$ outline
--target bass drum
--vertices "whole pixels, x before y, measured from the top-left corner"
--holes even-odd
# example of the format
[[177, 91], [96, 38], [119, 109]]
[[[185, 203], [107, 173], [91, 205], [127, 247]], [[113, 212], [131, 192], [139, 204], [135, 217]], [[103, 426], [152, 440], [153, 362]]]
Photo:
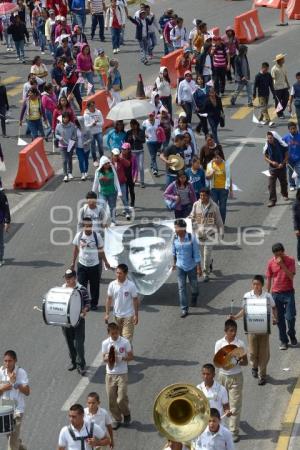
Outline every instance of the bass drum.
[[13, 406], [5, 405], [0, 404], [0, 435], [9, 434], [13, 432], [14, 428], [14, 410]]
[[44, 321], [47, 325], [51, 325], [67, 327], [75, 327], [78, 325], [82, 308], [82, 304], [80, 292], [76, 289], [60, 287], [54, 287], [48, 291], [43, 300], [43, 317]]
[[271, 334], [271, 319], [270, 308], [269, 303], [267, 299], [258, 299], [260, 300], [252, 299], [245, 299], [244, 316], [244, 327], [245, 333], [254, 334]]

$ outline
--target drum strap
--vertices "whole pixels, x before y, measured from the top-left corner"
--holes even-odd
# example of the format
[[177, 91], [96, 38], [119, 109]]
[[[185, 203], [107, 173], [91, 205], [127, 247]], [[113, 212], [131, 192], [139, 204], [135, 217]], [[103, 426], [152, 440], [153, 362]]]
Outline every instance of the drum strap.
[[94, 423], [95, 422], [91, 422], [90, 429], [90, 431], [89, 432], [86, 425], [86, 429], [87, 435], [85, 436], [76, 437], [74, 432], [70, 425], [68, 428], [68, 430], [71, 436], [74, 441], [80, 441], [81, 445], [81, 450], [85, 450], [85, 441], [87, 438], [91, 438], [93, 437]]

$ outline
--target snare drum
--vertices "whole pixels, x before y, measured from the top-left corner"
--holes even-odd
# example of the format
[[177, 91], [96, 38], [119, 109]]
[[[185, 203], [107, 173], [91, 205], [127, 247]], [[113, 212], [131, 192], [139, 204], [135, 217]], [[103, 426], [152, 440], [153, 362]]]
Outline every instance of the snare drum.
[[270, 307], [268, 299], [265, 298], [261, 299], [249, 299], [245, 299], [244, 314], [244, 327], [245, 333], [258, 334], [270, 334], [271, 332]]
[[5, 405], [1, 405], [0, 403], [0, 435], [3, 434], [9, 434], [13, 432], [14, 428], [14, 410], [13, 406]]
[[82, 306], [81, 296], [79, 290], [65, 287], [55, 287], [50, 289], [43, 299], [43, 316], [44, 322], [48, 325], [52, 325], [68, 327], [76, 327], [79, 323]]

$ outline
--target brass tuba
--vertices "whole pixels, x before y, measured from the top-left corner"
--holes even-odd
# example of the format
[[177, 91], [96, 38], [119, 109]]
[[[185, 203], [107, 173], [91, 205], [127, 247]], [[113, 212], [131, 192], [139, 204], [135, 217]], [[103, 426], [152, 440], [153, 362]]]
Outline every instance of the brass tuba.
[[164, 435], [167, 439], [178, 442], [185, 443], [190, 446], [188, 442], [200, 435], [204, 430], [208, 423], [210, 415], [210, 408], [209, 403], [204, 393], [193, 385], [182, 383], [177, 383], [165, 387], [158, 395], [155, 400], [153, 410], [154, 423], [159, 432]]

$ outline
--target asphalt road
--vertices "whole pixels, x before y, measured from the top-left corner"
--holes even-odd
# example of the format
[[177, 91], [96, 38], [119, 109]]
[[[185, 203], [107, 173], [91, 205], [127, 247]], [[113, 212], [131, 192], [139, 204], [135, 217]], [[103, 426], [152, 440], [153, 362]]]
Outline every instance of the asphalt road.
[[[129, 391], [133, 421], [129, 429], [120, 429], [116, 434], [116, 450], [153, 450], [162, 448], [164, 442], [153, 427], [152, 408], [155, 395], [167, 384], [178, 381], [198, 383], [201, 364], [212, 361], [215, 341], [222, 336], [223, 324], [233, 298], [235, 307], [239, 307], [243, 293], [248, 289], [253, 273], [263, 273], [272, 243], [282, 240], [288, 253], [295, 256], [296, 249], [291, 220], [291, 203], [278, 202], [278, 206], [271, 211], [266, 207], [267, 195], [267, 178], [260, 172], [266, 169], [262, 156], [262, 145], [258, 138], [263, 138], [267, 128], [257, 128], [252, 124], [250, 112], [243, 120], [231, 118], [246, 101], [243, 97], [237, 108], [226, 108], [226, 128], [220, 133], [227, 159], [231, 154], [233, 182], [241, 189], [230, 202], [225, 240], [229, 243], [215, 249], [215, 271], [212, 280], [207, 284], [200, 283], [200, 305], [184, 320], [180, 319], [175, 275], [154, 295], [143, 299], [140, 320], [134, 339], [135, 360], [130, 365], [129, 378], [130, 382]], [[24, 441], [30, 450], [49, 450], [55, 448], [59, 431], [68, 418], [64, 407], [70, 399], [83, 402], [88, 392], [95, 390], [99, 392], [103, 401], [103, 407], [107, 406], [104, 381], [104, 367], [99, 365], [97, 357], [106, 334], [103, 318], [103, 306], [107, 284], [114, 274], [105, 271], [101, 286], [101, 309], [96, 313], [90, 313], [87, 319], [86, 354], [90, 368], [88, 381], [81, 381], [79, 374], [67, 372], [67, 351], [60, 329], [47, 326], [42, 321], [41, 314], [32, 309], [40, 304], [42, 295], [52, 286], [62, 283], [62, 274], [70, 262], [72, 249], [70, 245], [51, 245], [50, 234], [54, 227], [75, 229], [76, 206], [91, 185], [77, 181], [64, 185], [58, 176], [34, 197], [29, 193], [15, 193], [10, 190], [15, 171], [18, 151], [16, 137], [2, 141], [8, 170], [4, 177], [10, 201], [15, 210], [12, 231], [6, 250], [7, 264], [0, 270], [1, 349], [14, 348], [18, 352], [20, 365], [29, 372], [32, 393], [27, 402], [27, 411], [23, 429]], [[284, 352], [279, 352], [277, 332], [275, 328], [271, 337], [271, 359], [269, 367], [270, 382], [264, 387], [258, 387], [251, 377], [249, 368], [244, 369], [245, 378], [244, 401], [241, 428], [242, 439], [237, 449], [274, 450], [279, 431], [281, 419], [300, 368], [298, 347]], [[299, 66], [298, 50], [295, 45], [299, 33], [298, 22], [285, 29], [275, 28], [279, 11], [265, 10], [260, 11], [267, 34], [266, 40], [252, 44], [248, 52], [253, 76], [262, 60], [272, 61], [274, 55], [279, 52], [288, 53], [287, 66], [291, 81]], [[175, 0], [172, 5], [190, 24], [193, 17], [200, 17], [212, 26], [220, 25], [223, 30], [232, 20], [232, 16], [249, 8], [251, 1], [230, 2], [221, 0], [200, 1], [198, 11], [192, 1], [179, 2]], [[148, 184], [145, 190], [136, 189], [137, 199], [136, 204], [137, 220], [147, 217], [171, 217], [161, 201], [164, 178], [161, 165], [161, 175], [156, 184]], [[158, 70], [157, 62], [146, 68], [136, 62], [136, 46], [132, 36], [132, 30], [128, 24], [128, 47], [119, 56], [125, 87], [134, 85], [137, 71], [141, 71], [147, 81], [153, 79]], [[6, 55], [1, 46], [1, 77], [25, 76], [29, 66], [15, 65], [14, 55]], [[263, 242], [260, 246], [244, 244], [243, 236], [246, 227], [260, 227], [264, 232]], [[65, 224], [53, 224], [50, 217], [54, 207], [66, 205], [74, 211], [73, 218], [56, 212], [55, 218], [71, 222]], [[57, 229], [55, 236], [60, 242], [67, 238], [69, 231]], [[10, 102], [16, 107], [12, 109], [13, 116], [17, 117], [19, 96], [12, 96]], [[60, 167], [59, 155], [50, 155], [50, 160], [56, 168]], [[286, 120], [278, 124], [277, 131], [283, 134], [286, 129]], [[7, 130], [12, 137], [17, 135], [16, 125], [10, 125]], [[170, 5], [163, 1], [153, 7], [158, 11]], [[5, 449], [5, 439], [0, 437], [0, 449]], [[244, 334], [240, 324], [239, 335], [243, 340]], [[33, 56], [34, 50], [30, 49], [29, 54]]]

